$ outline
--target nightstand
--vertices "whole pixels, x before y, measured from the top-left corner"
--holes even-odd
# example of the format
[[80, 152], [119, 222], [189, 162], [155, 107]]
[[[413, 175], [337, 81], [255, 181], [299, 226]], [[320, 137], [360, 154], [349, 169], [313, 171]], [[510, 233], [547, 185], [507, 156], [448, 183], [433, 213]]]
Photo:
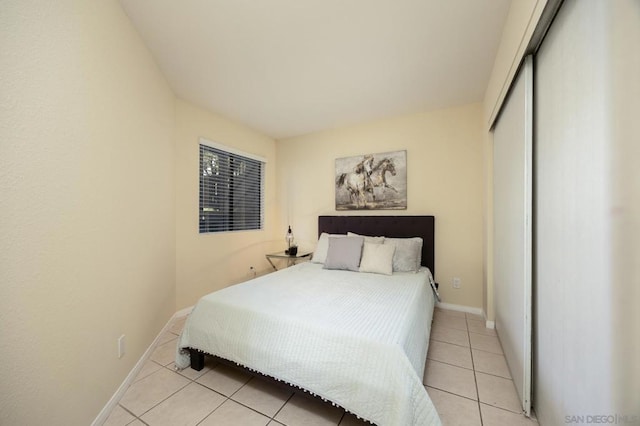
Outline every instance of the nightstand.
[[312, 252], [299, 252], [293, 256], [287, 254], [283, 251], [275, 253], [267, 254], [265, 256], [269, 263], [270, 263], [274, 270], [278, 270], [272, 260], [275, 259], [282, 259], [287, 260], [286, 268], [287, 267], [294, 265], [300, 260], [304, 259], [307, 260], [311, 257]]

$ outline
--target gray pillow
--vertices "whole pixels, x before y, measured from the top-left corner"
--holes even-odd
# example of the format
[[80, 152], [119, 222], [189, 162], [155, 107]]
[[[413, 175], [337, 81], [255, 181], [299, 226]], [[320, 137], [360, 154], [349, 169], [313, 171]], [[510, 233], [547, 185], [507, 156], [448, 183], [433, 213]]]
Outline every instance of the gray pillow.
[[419, 270], [421, 263], [421, 254], [423, 242], [422, 238], [417, 237], [409, 238], [390, 238], [386, 237], [384, 243], [396, 246], [393, 258], [393, 272], [416, 272]]
[[324, 269], [334, 269], [355, 271], [359, 271], [360, 262], [364, 241], [364, 237], [329, 237], [327, 256], [324, 265]]

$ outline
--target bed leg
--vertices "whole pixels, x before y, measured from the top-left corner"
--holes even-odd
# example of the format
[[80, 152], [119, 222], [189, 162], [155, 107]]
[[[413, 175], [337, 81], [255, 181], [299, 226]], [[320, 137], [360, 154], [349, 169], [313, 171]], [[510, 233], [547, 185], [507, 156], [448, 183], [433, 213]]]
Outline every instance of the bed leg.
[[202, 370], [204, 366], [204, 357], [205, 359], [204, 353], [194, 349], [189, 349], [190, 355], [190, 367], [195, 370], [198, 371]]

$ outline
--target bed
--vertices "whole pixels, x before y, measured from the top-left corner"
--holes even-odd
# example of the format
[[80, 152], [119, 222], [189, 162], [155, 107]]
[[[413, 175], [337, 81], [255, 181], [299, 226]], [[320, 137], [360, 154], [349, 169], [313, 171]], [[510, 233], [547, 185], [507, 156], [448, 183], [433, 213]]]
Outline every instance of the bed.
[[[432, 288], [434, 268], [434, 216], [320, 216], [318, 220], [318, 244], [312, 260], [210, 294], [200, 299], [189, 316], [179, 340], [176, 362], [177, 368], [203, 369], [205, 355], [213, 355], [323, 398], [363, 419], [380, 426], [405, 425], [440, 425], [439, 417], [422, 383], [435, 297]], [[387, 261], [369, 262], [375, 270], [384, 263], [384, 272], [361, 272], [340, 267], [349, 257], [343, 250], [361, 241], [362, 268], [371, 253], [393, 252], [393, 274], [386, 275]], [[395, 270], [398, 256], [409, 242], [414, 250], [417, 237], [423, 241], [415, 270]], [[385, 236], [383, 241], [368, 236]], [[326, 258], [321, 257], [327, 243]]]

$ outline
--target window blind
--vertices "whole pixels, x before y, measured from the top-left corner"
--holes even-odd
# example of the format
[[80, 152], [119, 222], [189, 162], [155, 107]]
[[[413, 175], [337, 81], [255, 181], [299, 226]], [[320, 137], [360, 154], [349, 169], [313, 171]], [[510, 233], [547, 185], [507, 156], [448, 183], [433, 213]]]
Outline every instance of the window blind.
[[228, 151], [220, 147], [214, 147], [200, 143], [199, 233], [251, 230], [263, 229], [264, 217], [264, 161]]

